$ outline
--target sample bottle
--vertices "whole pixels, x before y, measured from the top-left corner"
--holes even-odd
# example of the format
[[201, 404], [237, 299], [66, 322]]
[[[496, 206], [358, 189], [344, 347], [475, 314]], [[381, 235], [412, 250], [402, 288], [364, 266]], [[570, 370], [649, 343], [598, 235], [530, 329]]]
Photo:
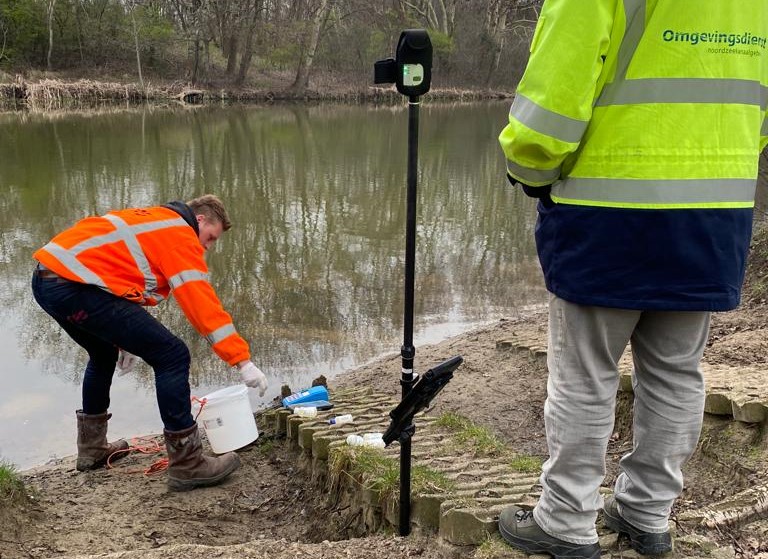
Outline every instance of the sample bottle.
[[363, 439], [360, 435], [352, 434], [346, 438], [346, 441], [347, 445], [352, 446], [362, 446], [363, 444]]
[[307, 418], [312, 418], [316, 417], [318, 412], [317, 407], [313, 406], [308, 406], [304, 407], [295, 407], [293, 411], [294, 415]]
[[354, 417], [350, 414], [343, 414], [345, 415], [340, 415], [329, 419], [328, 422], [331, 425], [340, 425], [346, 423], [352, 422]]
[[383, 433], [366, 433], [362, 435], [363, 442], [363, 446], [377, 448], [384, 448], [387, 446], [383, 440]]

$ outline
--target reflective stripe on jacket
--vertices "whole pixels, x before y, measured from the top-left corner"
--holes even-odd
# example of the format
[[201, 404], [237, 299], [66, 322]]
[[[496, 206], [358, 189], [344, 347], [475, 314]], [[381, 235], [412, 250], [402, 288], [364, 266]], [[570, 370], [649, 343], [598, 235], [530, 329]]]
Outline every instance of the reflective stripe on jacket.
[[622, 308], [672, 310], [728, 310], [738, 305], [749, 243], [760, 152], [768, 143], [768, 14], [764, 0], [746, 0], [737, 4], [714, 0], [545, 0], [531, 47], [531, 56], [500, 138], [510, 177], [535, 187], [551, 184], [552, 204], [540, 204], [536, 234], [537, 246], [548, 290], [574, 303]]
[[204, 250], [194, 229], [180, 214], [168, 207], [150, 207], [112, 211], [103, 216], [86, 218], [56, 236], [32, 256], [46, 267], [61, 276], [74, 281], [94, 285], [135, 303], [153, 306], [166, 298], [171, 291], [191, 324], [210, 344], [219, 357], [231, 365], [250, 358], [248, 345], [234, 328], [231, 317], [223, 308], [214, 290], [208, 281], [208, 269], [204, 259]]

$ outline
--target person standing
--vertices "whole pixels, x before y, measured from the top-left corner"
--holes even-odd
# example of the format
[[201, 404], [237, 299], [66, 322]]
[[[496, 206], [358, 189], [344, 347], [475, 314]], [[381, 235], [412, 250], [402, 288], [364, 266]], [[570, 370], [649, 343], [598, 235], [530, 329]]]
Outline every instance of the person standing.
[[[708, 334], [710, 312], [731, 310], [739, 304], [751, 231], [759, 157], [768, 142], [768, 49], [768, 11], [765, 0], [746, 0], [737, 4], [714, 0], [545, 0], [532, 42], [529, 61], [499, 139], [505, 155], [508, 179], [539, 200], [535, 237], [546, 286], [550, 292], [547, 396], [544, 411], [549, 456], [541, 471], [542, 495], [532, 511], [511, 505], [500, 514], [499, 531], [508, 543], [528, 553], [546, 553], [558, 558], [599, 558], [600, 552], [595, 522], [602, 507], [605, 526], [629, 538], [631, 546], [641, 554], [661, 554], [673, 549], [668, 525], [671, 509], [683, 486], [682, 467], [695, 449], [702, 425], [705, 393], [700, 364]], [[628, 344], [632, 347], [634, 400], [633, 449], [622, 457], [612, 495], [603, 501], [598, 490], [606, 475], [605, 454], [614, 423], [619, 359]]]
[[239, 457], [232, 452], [215, 457], [203, 455], [200, 434], [191, 412], [189, 373], [191, 358], [187, 346], [142, 307], [157, 305], [172, 293], [188, 320], [210, 344], [214, 352], [229, 365], [237, 367], [245, 384], [264, 394], [268, 385], [264, 373], [252, 362], [248, 344], [235, 330], [230, 314], [225, 311], [209, 281], [204, 254], [232, 224], [220, 199], [208, 194], [184, 203], [177, 200], [162, 206], [116, 210], [99, 217], [87, 217], [56, 236], [32, 255], [38, 262], [33, 272], [32, 291], [37, 302], [89, 356], [82, 383], [82, 410], [77, 410], [78, 438], [77, 470], [84, 471], [102, 467], [113, 453], [127, 449], [127, 441], [107, 442], [111, 383], [119, 355], [139, 356], [154, 369], [157, 403], [164, 426], [164, 437], [168, 454], [168, 485], [171, 490], [182, 491], [219, 483], [239, 467]]

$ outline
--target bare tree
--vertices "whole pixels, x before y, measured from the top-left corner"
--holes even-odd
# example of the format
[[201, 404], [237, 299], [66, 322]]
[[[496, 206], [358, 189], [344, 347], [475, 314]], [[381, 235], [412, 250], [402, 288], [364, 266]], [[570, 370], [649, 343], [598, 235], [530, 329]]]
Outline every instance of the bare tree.
[[201, 54], [207, 46], [210, 39], [209, 35], [206, 31], [206, 11], [208, 4], [211, 0], [169, 0], [174, 13], [181, 29], [191, 46], [192, 54], [192, 68], [190, 74], [190, 80], [194, 83], [198, 80], [200, 72], [201, 60]]
[[245, 82], [251, 63], [253, 55], [255, 35], [260, 22], [267, 13], [267, 7], [264, 0], [253, 0], [250, 2], [246, 2], [248, 9], [244, 14], [244, 19], [246, 23], [241, 30], [241, 41], [243, 45], [236, 82], [239, 86]]
[[298, 93], [303, 93], [307, 89], [312, 68], [318, 48], [322, 31], [330, 14], [334, 4], [334, 0], [318, 0], [312, 13], [309, 25], [309, 37], [302, 45], [300, 52], [295, 80], [288, 90]]
[[132, 24], [132, 28], [136, 58], [139, 82], [142, 91], [145, 89], [142, 72], [140, 49], [139, 42], [138, 27], [135, 16], [135, 12], [138, 0], [133, 0], [128, 8]]
[[55, 9], [56, 0], [48, 0], [47, 5], [48, 42], [47, 59], [47, 67], [48, 71], [51, 71], [52, 67], [53, 34], [54, 9]]
[[458, 0], [399, 0], [402, 13], [413, 13], [419, 21], [421, 21], [426, 28], [438, 31], [449, 37], [453, 37], [455, 30], [455, 23]]
[[485, 30], [490, 50], [490, 61], [485, 80], [485, 86], [490, 88], [493, 78], [497, 73], [507, 38], [512, 35], [520, 42], [530, 42], [540, 9], [543, 0], [519, 0], [512, 2], [505, 0], [488, 0], [486, 13]]
[[7, 41], [8, 29], [5, 23], [0, 16], [0, 32], [2, 32], [2, 45], [0, 48], [0, 61], [5, 57], [5, 53]]

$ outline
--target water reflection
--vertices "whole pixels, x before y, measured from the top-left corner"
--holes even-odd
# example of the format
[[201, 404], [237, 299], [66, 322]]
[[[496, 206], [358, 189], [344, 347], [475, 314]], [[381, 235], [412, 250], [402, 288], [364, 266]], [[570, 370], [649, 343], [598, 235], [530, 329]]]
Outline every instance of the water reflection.
[[[0, 411], [0, 455], [24, 466], [74, 451], [73, 410], [79, 405], [79, 382], [85, 356], [34, 303], [29, 288], [31, 253], [57, 232], [82, 217], [118, 207], [155, 204], [215, 191], [229, 206], [234, 225], [208, 257], [214, 286], [271, 382], [270, 399], [284, 382], [298, 389], [320, 373], [329, 376], [383, 352], [397, 352], [401, 341], [407, 111], [402, 107], [374, 109], [344, 106], [273, 106], [184, 110], [143, 110], [100, 114], [0, 115], [0, 209], [4, 217], [0, 230], [0, 317], [8, 326], [0, 335], [5, 363], [1, 374], [6, 391]], [[492, 319], [545, 300], [533, 244], [534, 204], [505, 185], [496, 136], [506, 117], [507, 103], [466, 106], [424, 106], [421, 115], [416, 315], [417, 341], [461, 329], [462, 325]], [[127, 436], [160, 429], [150, 371], [145, 366], [133, 375], [114, 380], [112, 433]], [[193, 391], [199, 395], [237, 380], [233, 372], [217, 359], [189, 326], [173, 302], [158, 308], [158, 317], [191, 345], [193, 356]]]
[[[0, 401], [0, 456], [25, 467], [74, 451], [74, 411], [79, 405], [79, 382], [86, 355], [34, 304], [29, 287], [32, 252], [76, 219], [117, 207], [149, 205], [215, 191], [229, 205], [234, 225], [209, 256], [212, 281], [242, 334], [251, 343], [254, 359], [269, 375], [272, 388], [260, 405], [277, 393], [282, 382], [299, 389], [320, 373], [330, 376], [384, 352], [397, 352], [401, 343], [407, 113], [404, 108], [273, 106], [184, 110], [151, 110], [55, 115], [6, 114], [0, 116], [0, 298], [3, 397]], [[422, 107], [421, 119], [416, 313], [417, 345], [460, 331], [465, 325], [515, 313], [518, 308], [545, 301], [533, 243], [534, 203], [506, 186], [497, 135], [506, 118], [508, 103], [490, 104]], [[158, 431], [161, 425], [155, 406], [152, 374], [145, 365], [131, 376], [116, 378], [113, 388], [111, 433], [119, 437]], [[194, 358], [192, 383], [197, 396], [236, 381], [236, 375], [213, 355], [171, 301], [157, 309], [158, 317], [190, 344]], [[766, 205], [766, 164], [764, 157], [757, 215], [764, 216]]]

